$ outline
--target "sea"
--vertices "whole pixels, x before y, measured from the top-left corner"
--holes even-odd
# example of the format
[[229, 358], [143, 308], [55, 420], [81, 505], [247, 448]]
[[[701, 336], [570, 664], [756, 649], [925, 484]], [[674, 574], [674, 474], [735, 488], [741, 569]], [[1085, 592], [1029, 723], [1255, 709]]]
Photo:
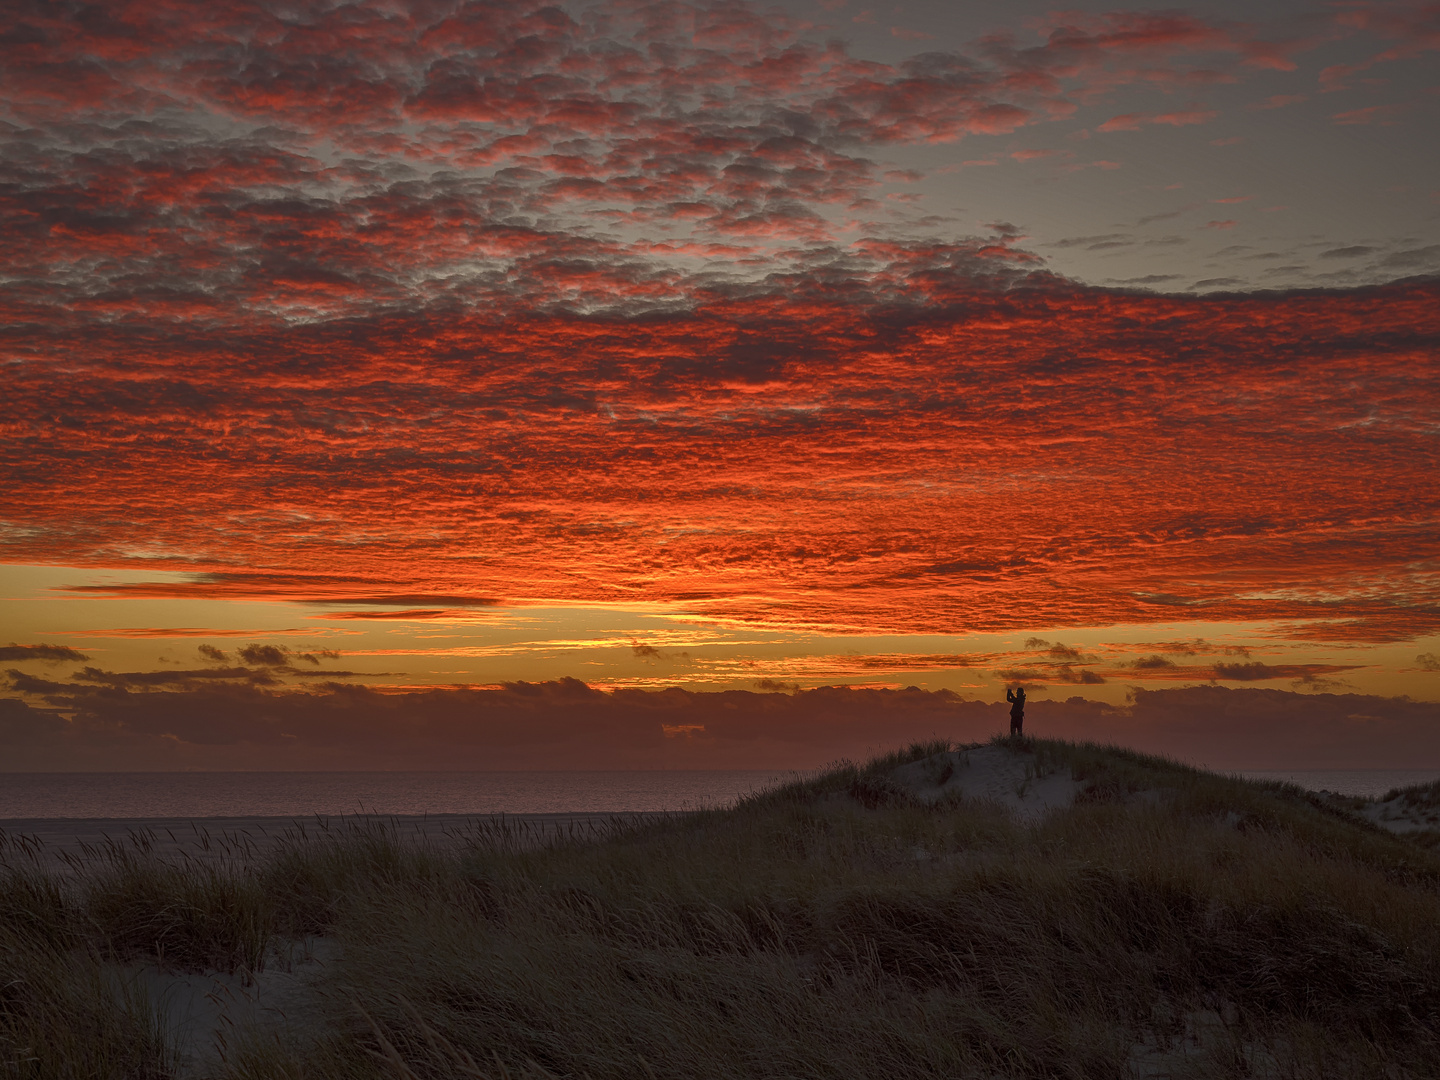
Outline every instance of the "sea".
[[[730, 806], [744, 796], [804, 774], [780, 771], [733, 770], [729, 771], [451, 772], [306, 772], [0, 773], [0, 820], [283, 817], [300, 818], [362, 814], [399, 816], [672, 812]], [[1311, 789], [1375, 799], [1392, 789], [1440, 780], [1440, 770], [1270, 770], [1238, 772], [1247, 778], [1287, 781]]]
[[1440, 779], [1440, 770], [1413, 770], [1352, 769], [1348, 770], [1281, 770], [1243, 771], [1236, 774], [1249, 779], [1284, 781], [1314, 791], [1327, 791], [1343, 795], [1377, 799], [1394, 790], [1413, 786], [1433, 783]]
[[672, 812], [730, 806], [744, 796], [800, 775], [781, 771], [650, 771], [500, 772], [300, 772], [0, 773], [0, 819], [35, 819], [307, 817], [353, 815], [464, 815]]

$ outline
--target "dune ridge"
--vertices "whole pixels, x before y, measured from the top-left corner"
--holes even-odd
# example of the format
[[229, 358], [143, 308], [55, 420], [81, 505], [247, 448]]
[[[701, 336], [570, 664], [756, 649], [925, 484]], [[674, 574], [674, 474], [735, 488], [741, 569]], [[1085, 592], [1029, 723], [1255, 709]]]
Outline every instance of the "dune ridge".
[[[408, 834], [386, 821], [352, 821], [209, 861], [115, 842], [61, 875], [43, 866], [36, 846], [5, 837], [0, 868], [0, 1062], [28, 1076], [489, 1078], [754, 1077], [1427, 1077], [1440, 1054], [1440, 867], [1430, 831], [1395, 832], [1376, 823], [1366, 806], [1282, 784], [1244, 781], [1109, 747], [1023, 739], [960, 747], [936, 741], [756, 793], [734, 807], [539, 834], [499, 823], [456, 843]], [[1388, 800], [1423, 804], [1423, 791]]]

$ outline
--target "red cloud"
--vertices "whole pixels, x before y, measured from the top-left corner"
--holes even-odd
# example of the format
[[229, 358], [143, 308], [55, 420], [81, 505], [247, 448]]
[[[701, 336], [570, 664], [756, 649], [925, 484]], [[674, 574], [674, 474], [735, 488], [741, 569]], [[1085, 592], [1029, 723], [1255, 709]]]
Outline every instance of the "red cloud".
[[1253, 111], [1259, 111], [1275, 109], [1301, 103], [1309, 99], [1304, 95], [1273, 95], [1264, 101], [1248, 105], [1247, 109]]
[[[837, 240], [836, 220], [868, 205], [880, 180], [875, 147], [1007, 131], [1068, 112], [1120, 85], [1203, 86], [1277, 55], [1248, 31], [1166, 13], [1064, 17], [1031, 46], [989, 37], [972, 56], [923, 54], [893, 65], [863, 61], [740, 4], [704, 9], [671, 2], [603, 12], [471, 2], [446, 6], [226, 1], [201, 7], [117, 0], [100, 19], [22, 0], [0, 45], [0, 85], [12, 107], [0, 159], [0, 345], [6, 367], [0, 437], [10, 467], [0, 499], [0, 553], [12, 560], [163, 567], [193, 574], [190, 583], [117, 586], [121, 591], [447, 612], [514, 599], [668, 604], [718, 619], [851, 630], [954, 630], [1210, 618], [1274, 619], [1359, 638], [1418, 634], [1440, 624], [1440, 595], [1425, 572], [1437, 493], [1427, 461], [1435, 417], [1436, 286], [1422, 279], [1384, 289], [1197, 299], [1079, 288], [1048, 275], [1010, 227], [990, 237]], [[1206, 111], [1133, 114], [1135, 125], [1201, 123]]]
[[1388, 47], [1360, 62], [1335, 64], [1324, 69], [1319, 76], [1322, 91], [1347, 90], [1346, 80], [1379, 64], [1418, 58], [1427, 52], [1440, 51], [1440, 3], [1422, 2], [1379, 4], [1351, 4], [1340, 8], [1333, 16], [1337, 28], [1342, 34], [1364, 33], [1392, 43]]
[[1107, 132], [1120, 131], [1129, 131], [1138, 130], [1149, 119], [1141, 114], [1132, 113], [1116, 116], [1098, 126], [1096, 130]]
[[1427, 360], [1440, 342], [1440, 293], [1427, 281], [1354, 291], [1195, 298], [1082, 289], [1040, 276], [999, 288], [989, 263], [1028, 257], [999, 241], [974, 248], [875, 241], [770, 286], [628, 321], [539, 311], [502, 318], [453, 310], [210, 331], [131, 315], [99, 329], [80, 315], [61, 323], [8, 322], [9, 390], [0, 407], [11, 471], [3, 499], [6, 559], [117, 565], [127, 550], [147, 551], [145, 563], [193, 573], [191, 582], [106, 586], [112, 594], [264, 599], [413, 612], [493, 607], [501, 597], [667, 604], [711, 617], [774, 625], [927, 632], [1204, 619], [1281, 620], [1318, 639], [1396, 640], [1440, 628], [1440, 595], [1423, 571], [1440, 491], [1429, 471], [1415, 469], [1440, 406]]
[[1186, 126], [1207, 123], [1218, 116], [1217, 111], [1201, 109], [1190, 109], [1181, 111], [1159, 114], [1148, 114], [1134, 113], [1117, 116], [1098, 126], [1096, 130], [1104, 132], [1139, 130], [1144, 125]]
[[1398, 123], [1398, 116], [1414, 106], [1407, 103], [1398, 103], [1364, 107], [1335, 114], [1332, 117], [1333, 122], [1340, 125], [1370, 124], [1391, 125]]
[[[583, 238], [595, 212], [639, 224], [693, 219], [699, 231], [742, 239], [749, 250], [726, 269], [760, 280], [792, 241], [831, 239], [836, 228], [819, 209], [863, 207], [881, 180], [863, 148], [886, 143], [952, 141], [974, 133], [997, 134], [1073, 112], [1079, 104], [1125, 84], [1191, 85], [1228, 77], [1237, 66], [1267, 64], [1290, 45], [1262, 42], [1249, 31], [1170, 14], [1115, 13], [1038, 26], [1044, 42], [1027, 47], [993, 36], [973, 56], [927, 53], [895, 65], [876, 64], [806, 39], [794, 25], [741, 4], [707, 7], [670, 2], [636, 8], [561, 10], [481, 1], [431, 6], [223, 0], [204, 9], [118, 0], [103, 19], [85, 19], [39, 0], [20, 0], [0, 49], [0, 88], [21, 126], [0, 213], [11, 280], [47, 281], [38, 292], [115, 318], [134, 307], [137, 281], [152, 279], [143, 302], [155, 318], [214, 319], [230, 308], [294, 318], [345, 316], [362, 306], [412, 302], [489, 283], [553, 282], [553, 298], [586, 308], [615, 293], [630, 298], [661, 296], [666, 267], [645, 266], [623, 245]], [[1199, 123], [1193, 111], [1144, 115], [1147, 123]], [[626, 283], [580, 269], [580, 262], [625, 268]], [[66, 269], [84, 265], [88, 285], [76, 293]], [[98, 280], [122, 287], [128, 308]]]

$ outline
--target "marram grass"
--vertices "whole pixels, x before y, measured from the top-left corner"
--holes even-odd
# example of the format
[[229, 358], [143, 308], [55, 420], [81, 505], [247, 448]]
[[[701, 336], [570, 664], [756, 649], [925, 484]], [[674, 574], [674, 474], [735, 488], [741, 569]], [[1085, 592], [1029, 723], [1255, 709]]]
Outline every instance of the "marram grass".
[[1387, 834], [1300, 788], [1227, 778], [1111, 748], [1024, 740], [1037, 772], [1069, 768], [1086, 786], [1077, 804], [1029, 827], [984, 804], [918, 805], [886, 779], [895, 766], [945, 748], [930, 744], [760, 793], [731, 808], [540, 842], [506, 827], [483, 828], [452, 849], [416, 847], [375, 822], [292, 832], [278, 849], [212, 862], [166, 862], [139, 844], [101, 851], [62, 874], [45, 874], [12, 842], [0, 898], [0, 1077], [165, 1077], [179, 1061], [142, 1001], [111, 973], [144, 958], [180, 970], [259, 970], [288, 939], [320, 934], [336, 943], [316, 999], [325, 1021], [235, 1039], [214, 1075], [251, 1078], [655, 1078], [691, 1080], [991, 1077], [1434, 1077], [1440, 1070], [1440, 859], [1425, 845]]

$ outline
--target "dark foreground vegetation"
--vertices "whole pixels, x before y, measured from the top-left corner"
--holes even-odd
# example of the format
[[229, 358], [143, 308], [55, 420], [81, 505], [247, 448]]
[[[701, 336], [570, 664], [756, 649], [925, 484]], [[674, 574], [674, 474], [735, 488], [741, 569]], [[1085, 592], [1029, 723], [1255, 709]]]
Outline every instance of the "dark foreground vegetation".
[[1233, 780], [1117, 750], [1038, 742], [1019, 744], [1039, 772], [1069, 768], [1085, 786], [1076, 804], [1027, 827], [995, 807], [957, 801], [921, 806], [887, 779], [897, 765], [944, 749], [932, 744], [762, 793], [737, 806], [537, 845], [508, 828], [484, 829], [450, 850], [406, 845], [381, 825], [305, 830], [263, 855], [171, 863], [135, 844], [116, 845], [63, 872], [45, 871], [11, 838], [0, 890], [0, 1077], [168, 1077], [182, 1067], [171, 1038], [126, 973], [142, 962], [174, 970], [262, 970], [289, 941], [316, 934], [334, 944], [315, 991], [319, 1020], [236, 1033], [205, 1074], [260, 1078], [628, 1078], [1183, 1077], [1434, 1077], [1440, 1064], [1440, 857], [1295, 787]]

